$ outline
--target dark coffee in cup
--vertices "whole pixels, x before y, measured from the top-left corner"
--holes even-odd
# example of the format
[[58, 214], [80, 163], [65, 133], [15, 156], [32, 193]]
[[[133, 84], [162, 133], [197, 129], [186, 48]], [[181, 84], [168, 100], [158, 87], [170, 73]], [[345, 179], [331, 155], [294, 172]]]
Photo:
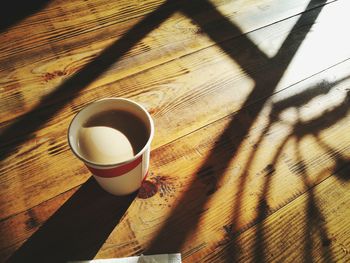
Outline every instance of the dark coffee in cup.
[[129, 194], [139, 189], [143, 181], [146, 177], [149, 171], [151, 144], [154, 134], [154, 124], [151, 116], [142, 105], [129, 99], [123, 98], [106, 98], [90, 103], [75, 115], [70, 124], [68, 130], [68, 142], [72, 151], [79, 159], [83, 161], [87, 168], [102, 188], [108, 192], [115, 195], [124, 195]]
[[132, 158], [134, 156], [146, 145], [150, 133], [142, 120], [132, 113], [126, 111], [113, 109], [101, 112], [94, 115], [85, 121], [81, 127], [78, 134], [78, 148], [84, 158], [94, 163], [105, 164], [117, 163], [125, 161]]

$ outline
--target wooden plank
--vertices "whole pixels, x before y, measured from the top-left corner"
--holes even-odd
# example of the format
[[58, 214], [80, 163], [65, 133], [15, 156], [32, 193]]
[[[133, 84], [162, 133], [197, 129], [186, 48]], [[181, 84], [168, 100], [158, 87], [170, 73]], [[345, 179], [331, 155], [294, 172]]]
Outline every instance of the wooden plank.
[[[348, 161], [350, 152], [348, 133], [349, 128], [348, 97], [348, 84], [344, 83], [343, 95], [335, 95], [333, 88], [327, 95], [311, 95], [313, 90], [324, 90], [322, 85], [293, 97], [292, 102], [283, 99], [270, 108], [273, 113], [269, 113], [268, 106], [261, 114], [235, 155], [229, 156], [239, 137], [237, 128], [226, 132], [227, 137], [217, 141], [221, 133], [229, 122], [220, 122], [222, 126], [211, 125], [181, 139], [166, 147], [161, 147], [155, 151], [154, 165], [154, 182], [160, 181], [157, 177], [164, 178], [165, 189], [170, 189], [167, 194], [149, 201], [137, 199], [128, 215], [118, 226], [96, 256], [102, 258], [109, 256], [121, 256], [137, 250], [138, 246], [144, 247], [144, 253], [159, 253], [181, 251], [191, 262], [198, 257], [210, 254], [224, 237], [223, 226], [229, 226], [230, 231], [239, 232], [249, 228], [256, 218], [262, 219], [285, 205], [306, 191], [304, 173], [308, 174], [308, 187], [313, 186], [322, 181], [335, 171], [342, 168]], [[246, 114], [240, 113], [242, 125], [250, 119], [249, 108]], [[134, 233], [138, 242], [127, 242], [126, 233]], [[159, 205], [164, 206], [160, 217], [157, 209]], [[336, 105], [330, 106], [333, 92]], [[294, 105], [300, 109], [300, 115], [295, 114]], [[180, 190], [172, 197], [174, 188]], [[325, 106], [324, 111], [319, 108], [320, 104]], [[297, 85], [295, 90], [304, 90]], [[207, 155], [211, 156], [209, 164]], [[285, 117], [285, 121], [277, 120]], [[142, 246], [140, 240], [146, 245]], [[165, 205], [170, 205], [169, 210]], [[171, 242], [166, 241], [171, 237]]]
[[[25, 233], [27, 229], [33, 229], [38, 228], [41, 224], [41, 220], [49, 214], [53, 214], [50, 219], [45, 222], [45, 226], [36, 231], [36, 235], [30, 238], [32, 244], [36, 243], [41, 243], [40, 248], [34, 245], [26, 246], [22, 246], [11, 259], [10, 262], [19, 262], [23, 261], [27, 251], [30, 250], [32, 255], [30, 260], [28, 257], [26, 260], [39, 262], [40, 261], [61, 262], [79, 258], [74, 258], [74, 254], [82, 255], [81, 253], [90, 258], [94, 255], [93, 247], [100, 247], [121, 217], [125, 215], [126, 211], [130, 204], [135, 198], [135, 194], [122, 197], [117, 197], [109, 194], [102, 190], [93, 179], [89, 179], [84, 185], [75, 191], [70, 191], [60, 196], [68, 201], [56, 211], [59, 205], [58, 201], [63, 201], [58, 199], [54, 200], [49, 200], [50, 206], [40, 205], [41, 210], [36, 207], [32, 210], [27, 211], [23, 216], [29, 220], [24, 221], [24, 225], [18, 225], [16, 229], [12, 229], [11, 235], [19, 237], [21, 233]], [[63, 248], [60, 253], [48, 256], [48, 250], [59, 247]], [[8, 258], [8, 253], [12, 248], [7, 246], [0, 254], [3, 258], [1, 260]], [[86, 233], [85, 237], [80, 236], [82, 232]], [[16, 247], [23, 242], [18, 242], [15, 245]], [[55, 242], [52, 241], [54, 237]]]
[[60, 195], [59, 198], [55, 198], [43, 203], [40, 205], [29, 210], [16, 215], [0, 222], [0, 242], [1, 246], [0, 255], [0, 262], [4, 262], [9, 256], [23, 244], [23, 240], [29, 238], [28, 229], [32, 234], [39, 229], [42, 224], [48, 220], [62, 205], [67, 202], [69, 198], [71, 198], [73, 194], [77, 192], [78, 188], [76, 188]]
[[[111, 85], [107, 85], [92, 93], [83, 94], [61, 110], [57, 106], [47, 107], [45, 111], [39, 111], [26, 120], [25, 125], [12, 130], [8, 135], [13, 141], [5, 141], [5, 145], [11, 147], [19, 141], [24, 143], [12, 152], [2, 145], [2, 150], [12, 154], [2, 163], [1, 172], [1, 183], [2, 187], [0, 207], [4, 218], [25, 210], [83, 183], [90, 175], [73, 156], [69, 151], [66, 141], [66, 130], [72, 115], [86, 103], [100, 97], [113, 96], [124, 94], [144, 104], [154, 116], [156, 124], [156, 136], [152, 147], [156, 148], [179, 138], [240, 109], [245, 98], [254, 87], [254, 81], [242, 71], [241, 67], [228, 58], [226, 54], [216, 47], [211, 47], [178, 60], [120, 81]], [[342, 5], [331, 4], [326, 6], [323, 12], [323, 19], [319, 21], [298, 53], [276, 88], [279, 91], [342, 60], [350, 55], [348, 49], [340, 48], [350, 40], [339, 31], [329, 32], [327, 26], [325, 30], [321, 29], [329, 23], [331, 18], [333, 23], [337, 25], [344, 25], [344, 19], [350, 19], [347, 15], [342, 16], [339, 12], [343, 9]], [[246, 66], [263, 78], [268, 71], [273, 73], [278, 65], [278, 60], [272, 61], [252, 61]], [[297, 20], [297, 17], [270, 26], [271, 34], [277, 33], [275, 41], [284, 39], [288, 33], [287, 28], [291, 28]], [[248, 55], [241, 51], [247, 40], [239, 38], [226, 43], [235, 50], [233, 54], [243, 60]], [[316, 62], [312, 57], [321, 52], [331, 49], [336, 50], [332, 55]], [[250, 102], [258, 101], [266, 93], [262, 88]], [[332, 33], [333, 37], [326, 39], [319, 45], [320, 37], [326, 33]], [[340, 75], [347, 74], [346, 68], [334, 73], [335, 80]], [[59, 111], [58, 116], [47, 119], [47, 112]], [[267, 29], [251, 33], [251, 35], [265, 35]], [[121, 87], [127, 89], [126, 93], [114, 90], [117, 84]], [[287, 47], [281, 54], [283, 60], [290, 53]], [[32, 125], [43, 128], [32, 134]], [[295, 34], [300, 35], [306, 32], [302, 26]], [[317, 42], [319, 49], [316, 53], [313, 46]], [[132, 93], [130, 89], [135, 86], [139, 88]], [[26, 193], [19, 199], [17, 193]], [[183, 67], [192, 69], [188, 74]], [[334, 19], [335, 12], [338, 19]], [[305, 23], [310, 22], [306, 18]], [[7, 125], [2, 128], [6, 130]], [[284, 32], [281, 36], [280, 31]], [[269, 37], [268, 42], [272, 41]]]
[[[142, 1], [142, 9], [138, 2], [123, 1], [113, 4], [103, 1], [85, 2], [73, 1], [63, 6], [56, 2], [51, 3], [39, 14], [22, 22], [11, 30], [0, 36], [0, 49], [2, 56], [0, 60], [0, 69], [2, 89], [0, 108], [0, 122], [8, 121], [22, 115], [38, 106], [41, 108], [59, 101], [64, 104], [64, 99], [73, 96], [67, 92], [49, 101], [42, 101], [43, 97], [61, 86], [70, 78], [76, 74], [83, 74], [79, 72], [116, 41], [120, 40], [121, 36], [159, 7], [162, 2], [154, 1]], [[183, 7], [179, 4], [168, 4], [174, 14], [164, 22], [159, 18], [160, 26], [153, 30], [148, 29], [146, 25], [141, 25], [139, 31], [150, 31], [148, 35], [141, 39], [135, 46], [131, 46], [128, 54], [117, 61], [105, 59], [104, 64], [110, 62], [109, 69], [91, 83], [85, 83], [81, 89], [88, 90], [96, 89], [105, 84], [113, 84], [118, 80], [167, 62], [215, 44], [198, 25], [193, 24], [192, 20], [179, 11]], [[212, 27], [220, 27], [222, 32], [216, 41], [223, 41], [257, 29], [303, 12], [305, 8], [310, 9], [323, 5], [326, 1], [314, 1], [307, 7], [307, 0], [289, 1], [274, 1], [266, 0], [257, 7], [255, 3], [243, 1], [214, 1], [215, 7], [230, 21], [238, 24], [242, 31], [221, 25], [220, 21], [204, 19], [203, 23]], [[209, 17], [212, 11], [196, 9], [200, 16]], [[255, 17], [250, 16], [254, 11]], [[134, 86], [128, 89], [133, 91]], [[113, 53], [108, 55], [113, 58]]]
[[[214, 251], [226, 236], [223, 226], [235, 232], [242, 232], [256, 222], [256, 218], [263, 219], [305, 192], [305, 183], [301, 173], [304, 168], [309, 172], [309, 187], [314, 186], [342, 167], [343, 163], [350, 157], [350, 147], [348, 133], [350, 123], [348, 109], [349, 61], [293, 86], [274, 95], [267, 104], [242, 144], [237, 154], [232, 156], [229, 164], [219, 162], [226, 158], [239, 136], [237, 129], [230, 131], [224, 140], [217, 140], [230, 122], [232, 116], [221, 119], [214, 123], [164, 146], [159, 147], [152, 152], [150, 181], [159, 186], [159, 193], [148, 199], [136, 198], [124, 217], [113, 231], [96, 256], [98, 258], [133, 255], [143, 252], [164, 252], [181, 251], [189, 262]], [[73, 189], [33, 208], [1, 221], [2, 236], [7, 236], [6, 244], [2, 244], [2, 253], [7, 255], [15, 250], [45, 222], [64, 203], [69, 203], [77, 189]], [[257, 208], [262, 197], [266, 197], [268, 208], [262, 216]], [[241, 114], [242, 125], [251, 118], [250, 112], [256, 105], [252, 105]], [[213, 163], [205, 163], [207, 157], [218, 144], [220, 150], [214, 153]], [[174, 243], [165, 242], [170, 235], [174, 241], [183, 240], [181, 247], [173, 247]], [[37, 224], [31, 227], [26, 223], [32, 220], [34, 214]], [[11, 233], [15, 225], [21, 235]], [[64, 233], [65, 225], [57, 225]], [[299, 107], [299, 115], [295, 113], [295, 107]], [[59, 252], [48, 249], [48, 254]], [[40, 247], [40, 242], [32, 245]], [[275, 145], [273, 149], [268, 145]]]
[[[1, 167], [1, 182], [0, 260], [4, 260], [15, 251], [14, 260], [58, 259], [99, 258], [159, 252], [182, 252], [185, 262], [204, 260], [209, 262], [236, 259], [258, 261], [280, 260], [294, 261], [302, 256], [307, 260], [346, 260], [348, 241], [347, 224], [348, 210], [347, 203], [349, 146], [349, 81], [348, 40], [337, 31], [347, 21], [346, 1], [339, 1], [322, 9], [315, 9], [302, 16], [295, 17], [233, 40], [220, 42], [221, 35], [210, 31], [208, 42], [214, 41], [217, 45], [153, 68], [112, 84], [102, 85], [108, 78], [103, 76], [98, 85], [102, 92], [88, 90], [73, 102], [61, 110], [58, 98], [56, 106], [41, 105], [25, 124], [32, 120], [34, 125], [17, 130], [20, 126], [4, 123], [2, 128], [13, 127], [5, 138], [12, 139], [2, 144], [19, 146], [9, 150]], [[145, 104], [156, 118], [157, 129], [160, 133], [154, 143], [149, 183], [158, 188], [158, 193], [146, 199], [130, 197], [120, 202], [102, 192], [92, 180], [84, 181], [90, 176], [68, 151], [65, 135], [68, 122], [74, 112], [83, 106], [86, 98], [94, 99], [97, 94], [116, 94], [115, 83], [124, 84], [122, 92]], [[286, 229], [289, 218], [298, 218], [296, 229], [287, 240], [306, 240], [287, 249], [274, 247], [285, 235], [285, 231], [277, 232], [275, 226], [282, 220]], [[340, 188], [336, 181], [326, 186], [328, 190], [320, 196], [332, 195], [332, 202], [339, 202], [339, 206], [331, 206], [331, 213], [324, 213], [317, 204], [319, 195], [311, 189], [317, 189], [334, 177], [345, 180]], [[233, 235], [240, 235], [243, 251], [232, 247], [238, 238]], [[240, 33], [237, 27], [230, 27], [228, 21], [223, 19], [222, 24]], [[342, 210], [341, 224], [334, 215], [338, 210]], [[192, 19], [202, 25], [201, 13]], [[272, 91], [278, 92], [265, 104], [265, 97], [270, 96]], [[321, 222], [329, 219], [331, 232]], [[130, 90], [134, 86], [145, 82], [139, 89]], [[294, 199], [299, 205], [285, 205]], [[330, 185], [343, 189], [333, 191]], [[213, 18], [221, 17], [213, 10]], [[310, 25], [317, 20], [309, 34]], [[238, 87], [233, 94], [232, 86]], [[299, 212], [293, 214], [295, 206]], [[242, 106], [246, 107], [235, 115]]]
[[[340, 179], [336, 174], [305, 193], [264, 220], [255, 225], [240, 235], [233, 232], [228, 232], [225, 238], [217, 246], [212, 254], [190, 258], [193, 260], [204, 262], [222, 262], [228, 259], [235, 259], [240, 262], [350, 262], [349, 246], [350, 228], [349, 224], [350, 208], [350, 198], [349, 194], [350, 184], [349, 180], [350, 166], [338, 172], [346, 174], [347, 180]], [[307, 176], [303, 179], [307, 181]], [[225, 232], [228, 228], [223, 229]]]
[[[239, 109], [244, 98], [253, 87], [252, 81], [248, 76], [244, 75], [239, 67], [228, 60], [226, 54], [218, 52], [217, 48], [213, 47], [200, 53], [196, 53], [191, 57], [187, 58], [189, 64], [198, 61], [198, 69], [194, 70], [192, 74], [181, 74], [182, 65], [175, 61], [168, 67], [162, 65], [162, 71], [146, 72], [140, 75], [138, 80], [137, 76], [128, 79], [129, 83], [144, 83], [150, 91], [129, 96], [145, 104], [155, 117], [157, 132], [154, 144], [155, 148], [187, 134], [217, 119], [225, 116]], [[82, 105], [81, 101], [90, 101], [101, 95], [113, 95], [113, 87], [107, 86], [98, 93], [90, 94], [85, 97], [83, 95], [62, 111], [57, 118], [49, 120], [46, 125], [15, 152], [7, 160], [2, 162], [1, 173], [2, 190], [1, 195], [7, 198], [1, 198], [1, 209], [3, 217], [23, 211], [76, 186], [84, 182], [90, 175], [74, 158], [69, 152], [66, 142], [66, 130], [69, 119], [78, 108], [74, 105]], [[302, 58], [309, 60], [305, 53], [300, 52], [300, 60], [286, 72], [284, 86], [282, 81], [277, 90], [285, 89], [289, 85], [337, 61], [343, 54], [334, 53], [334, 60], [330, 61], [326, 59], [324, 64], [320, 61], [305, 69], [299, 79], [300, 63], [306, 63]], [[218, 84], [209, 86], [202, 82], [193, 83], [193, 79], [200, 80], [205, 71], [210, 73], [211, 82]], [[159, 91], [152, 86], [155, 76], [161, 76], [163, 84], [158, 83]], [[8, 198], [22, 191], [26, 193], [23, 198]], [[328, 7], [329, 14], [339, 11], [340, 5], [334, 8]], [[39, 123], [46, 113], [44, 112], [36, 116]], [[238, 40], [234, 40], [234, 48], [243, 44]], [[315, 29], [313, 33], [317, 36], [324, 31]], [[212, 74], [211, 70], [214, 64], [218, 71]], [[34, 120], [30, 119], [26, 124], [35, 124]], [[234, 94], [231, 90], [232, 86], [237, 87]], [[265, 67], [273, 67], [268, 62]], [[260, 74], [266, 75], [262, 68]], [[185, 100], [185, 96], [194, 98]], [[41, 173], [47, 173], [45, 179]], [[28, 131], [24, 128], [19, 133]], [[182, 119], [174, 118], [182, 115]], [[280, 25], [275, 24], [276, 30]], [[260, 95], [265, 94], [262, 89]], [[325, 24], [329, 21], [324, 18]], [[221, 57], [215, 56], [221, 53]], [[148, 83], [145, 78], [149, 78]], [[188, 83], [185, 87], [183, 83]], [[167, 84], [170, 80], [171, 85]], [[289, 80], [287, 76], [291, 76]]]

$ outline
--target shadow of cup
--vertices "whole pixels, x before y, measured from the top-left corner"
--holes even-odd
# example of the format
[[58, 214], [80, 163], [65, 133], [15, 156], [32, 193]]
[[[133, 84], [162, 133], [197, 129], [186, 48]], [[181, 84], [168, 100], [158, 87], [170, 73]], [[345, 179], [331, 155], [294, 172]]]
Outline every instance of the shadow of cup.
[[119, 197], [109, 194], [99, 187], [95, 180], [91, 177], [87, 182], [83, 184], [71, 198], [66, 202], [21, 246], [12, 256], [8, 262], [65, 262], [71, 260], [84, 260], [93, 258], [99, 250], [115, 227], [121, 219], [132, 202], [135, 198], [137, 193], [131, 195]]

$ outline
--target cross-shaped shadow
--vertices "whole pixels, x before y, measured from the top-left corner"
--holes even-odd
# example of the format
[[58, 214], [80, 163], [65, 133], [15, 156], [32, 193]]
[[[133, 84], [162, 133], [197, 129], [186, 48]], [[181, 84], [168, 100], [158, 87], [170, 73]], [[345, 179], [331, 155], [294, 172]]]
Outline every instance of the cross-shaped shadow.
[[[199, 213], [186, 215], [187, 199], [191, 199], [191, 190], [195, 184], [200, 185], [200, 176], [204, 174], [201, 170], [205, 170], [209, 166], [218, 165], [221, 167], [215, 169], [216, 173], [210, 176], [214, 177], [212, 188], [216, 189], [217, 185], [229, 164], [235, 157], [241, 144], [264, 106], [265, 102], [273, 93], [288, 66], [322, 9], [321, 8], [302, 14], [277, 53], [273, 58], [269, 58], [265, 55], [244, 35], [239, 38], [243, 46], [247, 47], [248, 52], [243, 57], [235, 50], [231, 48], [230, 41], [222, 42], [216, 41], [221, 38], [220, 31], [215, 28], [208, 27], [198, 15], [206, 10], [210, 10], [210, 16], [213, 21], [217, 20], [220, 28], [230, 28], [233, 35], [239, 35], [241, 30], [220, 14], [212, 4], [208, 1], [202, 1], [197, 4], [185, 4], [182, 10], [187, 16], [192, 18], [208, 35], [213, 40], [234, 60], [255, 80], [255, 86], [252, 91], [246, 99], [239, 112], [232, 118], [208, 156], [203, 163], [202, 168], [196, 172], [198, 176], [193, 179], [192, 186], [188, 187], [189, 191], [184, 193], [169, 218], [159, 232], [160, 233], [153, 241], [146, 253], [171, 252], [175, 252], [180, 250], [181, 246], [187, 238], [189, 233], [195, 232], [198, 226], [197, 224], [201, 214]], [[235, 142], [232, 146], [225, 154], [220, 156], [220, 164], [217, 163], [217, 152], [221, 151], [221, 141], [225, 141], [233, 136]], [[250, 66], [250, 62], [269, 65], [269, 72], [253, 72]], [[200, 211], [204, 206], [210, 197], [204, 194], [196, 197], [196, 208]], [[187, 218], [183, 232], [171, 219], [181, 217]], [[249, 119], [246, 118], [244, 109], [258, 101], [254, 107], [249, 109]], [[230, 253], [230, 262], [234, 262], [238, 253]], [[239, 188], [244, 192], [244, 176]], [[235, 206], [239, 206], [240, 200], [238, 195]], [[313, 6], [315, 1], [310, 1], [309, 6]], [[236, 209], [237, 215], [233, 215], [237, 218], [240, 211]], [[171, 242], [166, 241], [169, 236], [171, 236]]]
[[[145, 250], [146, 253], [167, 253], [180, 251], [182, 245], [191, 233], [195, 232], [198, 227], [199, 213], [187, 214], [186, 205], [188, 199], [193, 200], [191, 189], [201, 184], [202, 171], [213, 164], [219, 166], [211, 176], [214, 180], [213, 189], [217, 189], [217, 184], [236, 155], [241, 144], [263, 108], [266, 101], [274, 92], [276, 87], [294, 56], [319, 14], [325, 1], [311, 0], [307, 8], [309, 11], [302, 14], [277, 53], [273, 58], [269, 58], [235, 25], [225, 17], [207, 0], [196, 1], [167, 1], [134, 26], [122, 37], [105, 50], [91, 62], [60, 86], [52, 93], [42, 98], [38, 106], [33, 110], [26, 114], [5, 130], [1, 136], [1, 144], [5, 146], [0, 155], [0, 160], [4, 159], [41, 127], [85, 87], [97, 78], [136, 44], [168, 18], [175, 12], [180, 11], [190, 18], [228, 55], [254, 80], [255, 86], [244, 102], [239, 112], [234, 115], [201, 167], [194, 176], [188, 191], [184, 193], [169, 217], [159, 231], [159, 233]], [[88, 202], [95, 202], [91, 197], [89, 187], [81, 186], [86, 190], [72, 196], [11, 258], [14, 261], [28, 260], [33, 257], [32, 252], [33, 248], [39, 248], [45, 242], [57, 242], [56, 237], [49, 230], [54, 224], [55, 231], [62, 232], [67, 231], [67, 221], [61, 218], [69, 217], [67, 207], [77, 207], [82, 198]], [[72, 243], [63, 243], [60, 248], [54, 247], [48, 247], [44, 254], [35, 259], [47, 259], [59, 249], [61, 255], [58, 261], [72, 259]], [[97, 245], [87, 247], [74, 254], [74, 258], [91, 258], [96, 254], [101, 243]], [[235, 142], [231, 147], [221, 158], [219, 165], [216, 161], [217, 152], [221, 150], [221, 142], [234, 136]], [[195, 199], [196, 206], [199, 212], [211, 197], [212, 192], [198, 195]], [[87, 236], [77, 231], [74, 235], [93, 239], [102, 240], [108, 236], [110, 229], [100, 234], [95, 232]], [[257, 239], [256, 261], [264, 260], [263, 249], [263, 240], [258, 240], [264, 236], [261, 234]], [[268, 65], [269, 73], [252, 70], [252, 63]], [[243, 55], [239, 50], [232, 48], [236, 36], [246, 51]], [[234, 210], [239, 218], [240, 208], [240, 193], [234, 203]], [[83, 207], [82, 214], [97, 213], [88, 207]], [[180, 218], [184, 218], [182, 230], [174, 223]], [[225, 28], [225, 32], [229, 32], [234, 38], [223, 36], [219, 28]], [[243, 193], [246, 179], [243, 175], [239, 182]], [[85, 227], [94, 227], [95, 221], [88, 218]], [[235, 261], [235, 248], [229, 255], [230, 263]], [[209, 25], [204, 21], [207, 15], [214, 22]], [[249, 111], [248, 121], [244, 110], [253, 104]], [[261, 220], [266, 214], [264, 209], [260, 209]], [[120, 217], [112, 219], [115, 226]], [[70, 229], [78, 222], [73, 222]], [[22, 138], [15, 141], [15, 137]], [[104, 212], [100, 211], [102, 217]]]
[[19, 146], [27, 140], [51, 118], [55, 115], [68, 103], [75, 97], [90, 83], [96, 79], [114, 63], [120, 59], [125, 54], [135, 45], [170, 16], [176, 9], [176, 3], [172, 3], [172, 1], [168, 1], [159, 7], [156, 11], [151, 13], [127, 32], [119, 39], [107, 48], [93, 60], [74, 75], [58, 87], [51, 93], [43, 97], [34, 109], [20, 117], [0, 134], [1, 149], [0, 156], [0, 161], [4, 159]]

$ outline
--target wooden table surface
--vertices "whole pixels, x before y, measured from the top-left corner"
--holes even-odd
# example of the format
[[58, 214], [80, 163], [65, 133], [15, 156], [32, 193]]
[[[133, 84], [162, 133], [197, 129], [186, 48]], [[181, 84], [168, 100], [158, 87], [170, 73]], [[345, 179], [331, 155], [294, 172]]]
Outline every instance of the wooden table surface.
[[[122, 257], [135, 255], [180, 252], [184, 262], [350, 262], [350, 116], [349, 112], [350, 84], [350, 2], [346, 0], [259, 0], [199, 0], [189, 1], [129, 0], [111, 1], [107, 0], [33, 1], [29, 4], [13, 0], [2, 8], [0, 19], [0, 216], [0, 262], [65, 262], [69, 260]], [[67, 128], [74, 115], [88, 103], [104, 97], [127, 97], [144, 105], [154, 118], [156, 131], [152, 146], [148, 184], [155, 189], [144, 196], [137, 193], [123, 197], [112, 196], [101, 189], [86, 168], [70, 151], [67, 141]]]

